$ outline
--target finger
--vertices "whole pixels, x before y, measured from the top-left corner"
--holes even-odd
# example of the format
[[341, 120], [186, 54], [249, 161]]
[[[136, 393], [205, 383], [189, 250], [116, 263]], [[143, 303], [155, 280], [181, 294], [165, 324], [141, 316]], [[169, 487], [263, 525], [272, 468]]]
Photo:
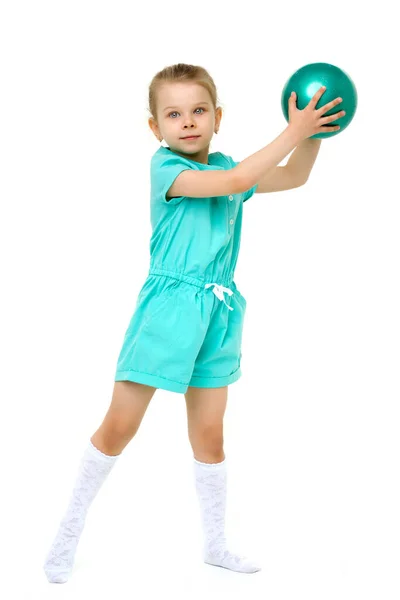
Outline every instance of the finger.
[[321, 115], [325, 114], [327, 112], [331, 109], [333, 108], [343, 101], [344, 100], [340, 97], [338, 98], [337, 98], [320, 108], [319, 108], [317, 112]]
[[341, 111], [339, 112], [324, 118], [320, 119], [320, 124], [329, 123], [338, 119], [339, 118], [341, 118], [346, 115], [345, 111]]
[[329, 133], [331, 132], [340, 130], [340, 126], [323, 126], [316, 132], [319, 133]]
[[293, 114], [292, 113], [296, 108], [296, 93], [294, 92], [292, 92], [290, 96], [288, 101], [289, 115]]
[[322, 86], [314, 95], [310, 101], [309, 104], [310, 107], [314, 109], [316, 106], [321, 97], [325, 92], [326, 91], [326, 87], [324, 86]]

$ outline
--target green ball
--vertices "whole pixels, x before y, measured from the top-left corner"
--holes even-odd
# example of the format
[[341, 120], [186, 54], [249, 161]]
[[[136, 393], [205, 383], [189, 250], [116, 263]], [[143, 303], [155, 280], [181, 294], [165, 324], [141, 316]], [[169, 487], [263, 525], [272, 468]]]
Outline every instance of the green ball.
[[315, 134], [309, 137], [322, 139], [334, 136], [344, 131], [354, 117], [357, 107], [357, 90], [349, 75], [338, 67], [328, 63], [312, 63], [304, 66], [295, 72], [288, 80], [283, 89], [281, 99], [282, 111], [287, 122], [289, 122], [289, 111], [288, 102], [292, 91], [297, 92], [296, 104], [298, 109], [303, 110], [321, 86], [327, 86], [325, 91], [316, 105], [316, 109], [320, 108], [340, 96], [343, 101], [325, 113], [325, 117], [344, 110], [347, 114], [325, 125], [330, 126], [340, 125], [339, 131]]

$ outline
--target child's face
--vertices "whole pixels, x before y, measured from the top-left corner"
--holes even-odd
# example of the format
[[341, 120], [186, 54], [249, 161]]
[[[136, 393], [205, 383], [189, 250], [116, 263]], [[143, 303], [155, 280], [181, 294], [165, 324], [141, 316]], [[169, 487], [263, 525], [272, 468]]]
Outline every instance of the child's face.
[[[222, 112], [220, 108], [215, 111], [208, 91], [200, 85], [195, 83], [179, 83], [175, 82], [161, 85], [157, 92], [157, 124], [150, 118], [149, 123], [154, 133], [158, 139], [164, 139], [170, 148], [184, 154], [195, 155], [208, 148], [214, 132], [218, 130]], [[194, 139], [182, 139], [188, 136], [199, 136]]]

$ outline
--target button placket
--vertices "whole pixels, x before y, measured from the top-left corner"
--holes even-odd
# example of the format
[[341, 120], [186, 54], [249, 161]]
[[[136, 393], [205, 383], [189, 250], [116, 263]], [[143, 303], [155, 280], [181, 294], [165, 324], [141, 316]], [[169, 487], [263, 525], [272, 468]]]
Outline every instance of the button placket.
[[[233, 195], [229, 195], [229, 201], [232, 202], [234, 198]], [[230, 218], [230, 221], [229, 222], [231, 226], [234, 224], [234, 219]], [[228, 209], [228, 213], [230, 212]]]

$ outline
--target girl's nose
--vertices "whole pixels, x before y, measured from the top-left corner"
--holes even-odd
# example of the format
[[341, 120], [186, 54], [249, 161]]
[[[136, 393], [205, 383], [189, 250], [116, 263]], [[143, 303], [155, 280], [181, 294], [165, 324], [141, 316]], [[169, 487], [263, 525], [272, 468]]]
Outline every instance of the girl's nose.
[[192, 115], [188, 115], [184, 120], [184, 125], [187, 126], [192, 126], [194, 123], [194, 119]]

